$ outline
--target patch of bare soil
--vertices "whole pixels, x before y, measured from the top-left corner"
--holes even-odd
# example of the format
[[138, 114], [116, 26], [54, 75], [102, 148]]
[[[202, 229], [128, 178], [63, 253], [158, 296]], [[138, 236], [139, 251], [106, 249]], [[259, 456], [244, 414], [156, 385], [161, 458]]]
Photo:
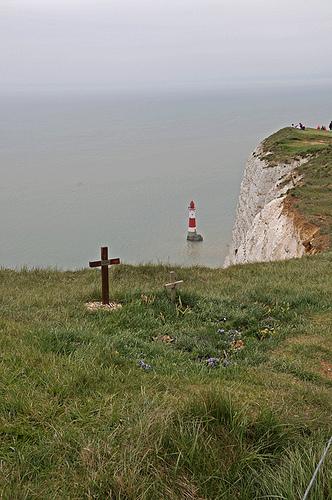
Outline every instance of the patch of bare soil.
[[158, 341], [169, 344], [169, 343], [173, 343], [175, 340], [174, 338], [168, 335], [163, 335], [159, 336], [153, 337], [153, 341]]
[[329, 236], [321, 234], [320, 227], [308, 221], [303, 214], [300, 213], [295, 207], [296, 199], [290, 196], [286, 196], [283, 203], [283, 213], [287, 215], [293, 221], [294, 225], [297, 229], [300, 238], [305, 249], [305, 253], [309, 255], [314, 255], [327, 250], [330, 246]]
[[[305, 140], [300, 142], [302, 143], [300, 144], [315, 145], [319, 145], [323, 144], [324, 145], [329, 144], [329, 141], [327, 140], [312, 140], [314, 141], [309, 140]], [[327, 139], [329, 139], [328, 137]]]
[[321, 369], [322, 370], [320, 370], [323, 375], [329, 379], [332, 380], [332, 364], [326, 361], [321, 361], [320, 363]]

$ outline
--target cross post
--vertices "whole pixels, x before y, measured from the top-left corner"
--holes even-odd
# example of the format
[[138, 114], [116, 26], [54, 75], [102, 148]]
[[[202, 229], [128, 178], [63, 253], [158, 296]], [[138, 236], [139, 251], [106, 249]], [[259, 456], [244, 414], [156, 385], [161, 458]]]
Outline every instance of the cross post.
[[112, 265], [120, 264], [120, 258], [108, 259], [108, 247], [101, 247], [101, 260], [97, 261], [90, 261], [88, 266], [92, 268], [97, 267], [101, 267], [102, 287], [102, 304], [109, 305], [109, 266]]
[[183, 282], [183, 280], [176, 281], [175, 277], [175, 273], [174, 271], [170, 271], [170, 283], [165, 284], [165, 288], [170, 290], [170, 293], [172, 302], [175, 302], [176, 300], [176, 287], [181, 285]]

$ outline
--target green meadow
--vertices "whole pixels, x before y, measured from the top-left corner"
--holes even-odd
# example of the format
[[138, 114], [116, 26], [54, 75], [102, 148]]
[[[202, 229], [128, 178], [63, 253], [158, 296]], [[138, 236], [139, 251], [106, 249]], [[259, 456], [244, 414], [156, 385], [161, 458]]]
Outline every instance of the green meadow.
[[[303, 495], [331, 432], [332, 396], [332, 252], [317, 256], [280, 262], [231, 267], [225, 270], [194, 267], [175, 269], [178, 278], [185, 280], [176, 303], [171, 302], [162, 285], [168, 281], [170, 268], [165, 266], [118, 266], [111, 271], [111, 298], [123, 306], [115, 311], [87, 311], [86, 302], [100, 298], [100, 270], [83, 270], [72, 272], [42, 270], [0, 271], [0, 384], [0, 471], [1, 499], [59, 498], [122, 499], [298, 499]], [[317, 500], [332, 498], [332, 457], [329, 453], [309, 498]]]

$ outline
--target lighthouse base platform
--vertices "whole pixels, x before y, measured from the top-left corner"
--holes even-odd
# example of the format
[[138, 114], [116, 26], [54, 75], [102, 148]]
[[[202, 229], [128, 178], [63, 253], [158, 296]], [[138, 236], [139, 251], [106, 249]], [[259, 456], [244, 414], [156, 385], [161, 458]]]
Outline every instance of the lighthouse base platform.
[[202, 235], [195, 233], [188, 233], [187, 237], [187, 241], [198, 242], [204, 241]]

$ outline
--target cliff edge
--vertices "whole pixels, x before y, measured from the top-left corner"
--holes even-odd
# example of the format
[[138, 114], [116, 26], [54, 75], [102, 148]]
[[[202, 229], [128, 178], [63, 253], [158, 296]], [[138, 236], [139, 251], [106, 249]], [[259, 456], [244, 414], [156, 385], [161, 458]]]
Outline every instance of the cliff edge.
[[331, 239], [332, 213], [332, 133], [310, 129], [304, 131], [291, 128], [285, 128], [274, 134], [261, 143], [248, 159], [241, 186], [235, 223], [232, 234], [232, 241], [225, 262], [225, 267], [234, 264], [263, 261], [282, 260], [320, 252], [329, 248]]

